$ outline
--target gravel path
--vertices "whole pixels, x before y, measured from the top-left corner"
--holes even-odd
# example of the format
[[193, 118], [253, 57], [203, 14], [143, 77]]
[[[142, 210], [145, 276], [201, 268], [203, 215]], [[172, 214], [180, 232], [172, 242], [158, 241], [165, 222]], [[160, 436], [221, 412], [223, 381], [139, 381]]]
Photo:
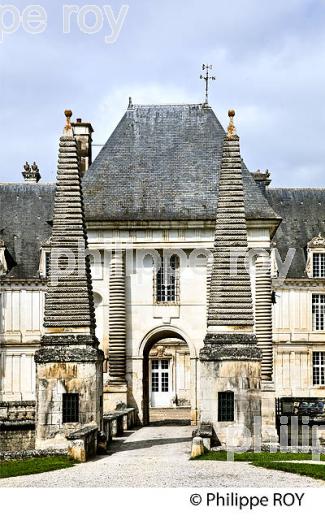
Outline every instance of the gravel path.
[[268, 470], [251, 466], [247, 463], [200, 461], [189, 461], [192, 426], [161, 426], [143, 428], [131, 433], [121, 440], [113, 440], [111, 453], [107, 456], [102, 456], [86, 464], [81, 464], [68, 469], [61, 470], [35, 475], [16, 477], [0, 481], [0, 487], [228, 487], [318, 487], [325, 486], [325, 482], [288, 473]]

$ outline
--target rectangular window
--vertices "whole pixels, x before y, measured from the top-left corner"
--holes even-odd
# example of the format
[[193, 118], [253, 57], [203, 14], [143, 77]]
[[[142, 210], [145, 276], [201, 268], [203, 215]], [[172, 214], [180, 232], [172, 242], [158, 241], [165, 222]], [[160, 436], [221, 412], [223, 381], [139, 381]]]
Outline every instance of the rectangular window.
[[45, 254], [45, 276], [48, 277], [49, 277], [50, 273], [50, 254], [51, 253], [47, 252]]
[[161, 377], [161, 391], [164, 392], [168, 392], [169, 390], [169, 376], [168, 372], [162, 372]]
[[312, 323], [314, 331], [321, 331], [325, 330], [325, 294], [312, 294]]
[[234, 393], [230, 391], [225, 392], [218, 392], [218, 422], [227, 421], [234, 421]]
[[63, 416], [62, 422], [65, 423], [75, 422], [79, 422], [79, 393], [63, 393], [63, 407], [62, 418]]
[[320, 278], [325, 278], [325, 253], [313, 253], [313, 277]]
[[325, 352], [313, 352], [313, 384], [316, 385], [325, 385]]
[[178, 267], [178, 256], [176, 255], [164, 257], [164, 254], [161, 258], [161, 266], [156, 274], [156, 301], [160, 303], [177, 302]]
[[159, 390], [159, 373], [157, 372], [152, 372], [152, 391], [154, 392], [158, 392]]
[[169, 360], [151, 360], [151, 388], [152, 392], [165, 392], [163, 393], [169, 392]]

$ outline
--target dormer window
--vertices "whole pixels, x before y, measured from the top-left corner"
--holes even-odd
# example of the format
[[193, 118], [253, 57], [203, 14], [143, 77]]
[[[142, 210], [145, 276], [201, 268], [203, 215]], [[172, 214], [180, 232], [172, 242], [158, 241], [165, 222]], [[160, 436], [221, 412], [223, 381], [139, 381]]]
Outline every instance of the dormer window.
[[40, 258], [39, 272], [41, 277], [44, 278], [48, 278], [50, 274], [50, 253], [51, 243], [50, 239], [48, 240], [42, 244]]
[[4, 241], [0, 240], [0, 276], [2, 276], [6, 275], [8, 271], [8, 267], [5, 253], [6, 249]]
[[319, 234], [310, 241], [307, 246], [307, 252], [306, 273], [309, 278], [325, 278], [325, 239]]
[[313, 253], [313, 277], [320, 278], [325, 278], [325, 252], [323, 253]]

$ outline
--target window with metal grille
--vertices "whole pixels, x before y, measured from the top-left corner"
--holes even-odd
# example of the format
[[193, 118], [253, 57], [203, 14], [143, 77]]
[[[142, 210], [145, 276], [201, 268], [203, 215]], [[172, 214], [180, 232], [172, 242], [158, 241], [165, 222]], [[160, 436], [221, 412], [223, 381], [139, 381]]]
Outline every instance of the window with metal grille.
[[313, 277], [324, 278], [325, 278], [325, 253], [313, 253]]
[[234, 393], [230, 391], [225, 392], [218, 392], [218, 422], [227, 421], [234, 421]]
[[325, 294], [313, 294], [312, 297], [312, 314], [313, 330], [317, 331], [321, 331], [325, 330]]
[[167, 255], [166, 257], [162, 256], [161, 261], [161, 265], [159, 269], [156, 274], [156, 301], [160, 303], [173, 302], [177, 301], [178, 295], [178, 276], [179, 260], [177, 254], [170, 257]]
[[79, 422], [79, 393], [63, 393], [63, 409], [62, 418], [63, 416], [62, 422], [65, 423], [75, 422]]
[[50, 273], [50, 254], [51, 253], [47, 252], [45, 254], [45, 273], [46, 277], [49, 277]]
[[313, 384], [316, 385], [325, 385], [325, 352], [313, 352]]

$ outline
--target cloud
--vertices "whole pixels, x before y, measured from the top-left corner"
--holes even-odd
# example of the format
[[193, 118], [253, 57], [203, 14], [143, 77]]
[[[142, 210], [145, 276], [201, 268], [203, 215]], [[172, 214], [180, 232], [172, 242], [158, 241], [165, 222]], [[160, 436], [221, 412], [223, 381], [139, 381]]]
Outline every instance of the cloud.
[[[21, 180], [21, 168], [26, 159], [39, 162], [44, 180], [54, 180], [58, 137], [63, 127], [63, 108], [72, 107], [75, 116], [92, 121], [95, 129], [94, 143], [104, 144], [126, 109], [129, 95], [137, 103], [203, 102], [204, 84], [199, 78], [202, 61], [213, 63], [216, 80], [211, 87], [210, 102], [221, 122], [226, 126], [228, 107], [236, 108], [236, 124], [241, 138], [242, 154], [250, 169], [270, 168], [274, 185], [324, 186], [325, 142], [325, 109], [323, 101], [325, 86], [325, 34], [323, 30], [325, 19], [325, 5], [317, 0], [272, 0], [222, 0], [177, 0], [128, 0], [130, 7], [117, 42], [113, 45], [104, 45], [105, 27], [100, 35], [83, 35], [76, 26], [69, 36], [63, 34], [60, 19], [62, 5], [58, 2], [47, 5], [49, 24], [47, 32], [40, 36], [31, 37], [19, 31], [0, 46], [0, 119], [0, 139], [3, 144], [0, 180]], [[113, 7], [117, 13], [122, 1], [112, 0]], [[76, 4], [85, 4], [80, 0]]]
[[[96, 112], [97, 116], [93, 123], [96, 131], [94, 138], [94, 144], [104, 144], [109, 136], [113, 131], [124, 114], [127, 108], [130, 96], [134, 104], [161, 104], [170, 103], [174, 104], [183, 103], [189, 103], [193, 102], [192, 96], [190, 91], [183, 88], [178, 88], [173, 85], [162, 85], [154, 83], [136, 84], [131, 83], [128, 85], [124, 85], [120, 88], [114, 88], [106, 94], [102, 100], [98, 104]], [[94, 150], [96, 155], [100, 148]]]

